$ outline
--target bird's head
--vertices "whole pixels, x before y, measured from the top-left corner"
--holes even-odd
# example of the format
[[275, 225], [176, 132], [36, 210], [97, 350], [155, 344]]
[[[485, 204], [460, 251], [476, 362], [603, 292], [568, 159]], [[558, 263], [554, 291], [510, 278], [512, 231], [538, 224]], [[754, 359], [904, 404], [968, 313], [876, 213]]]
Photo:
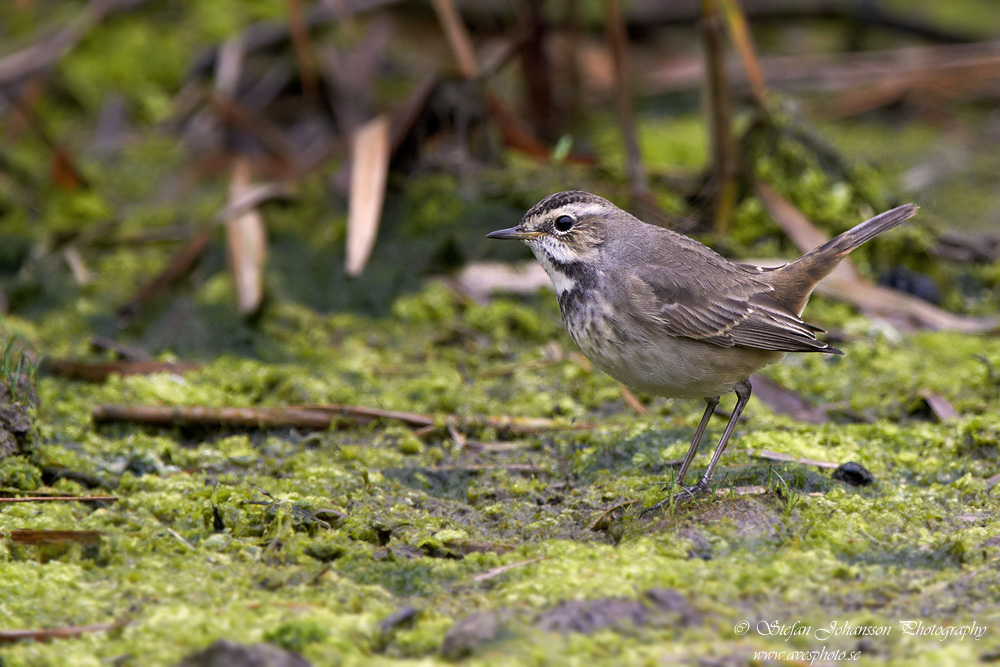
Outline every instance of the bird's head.
[[594, 260], [597, 248], [605, 242], [620, 209], [604, 198], [582, 191], [564, 191], [547, 196], [528, 211], [517, 226], [492, 232], [486, 238], [520, 240], [527, 244], [551, 276], [553, 269], [559, 266]]

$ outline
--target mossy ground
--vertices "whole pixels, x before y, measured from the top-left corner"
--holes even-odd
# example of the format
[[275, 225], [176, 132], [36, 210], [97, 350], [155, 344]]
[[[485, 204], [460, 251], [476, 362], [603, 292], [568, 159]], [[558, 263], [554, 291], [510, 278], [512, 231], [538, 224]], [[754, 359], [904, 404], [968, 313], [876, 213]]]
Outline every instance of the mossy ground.
[[[748, 664], [757, 650], [862, 651], [861, 663], [964, 664], [1000, 655], [997, 489], [989, 483], [1000, 463], [1000, 340], [941, 332], [903, 333], [820, 297], [807, 309], [808, 320], [843, 335], [844, 357], [793, 356], [765, 373], [817, 404], [838, 404], [849, 421], [817, 425], [794, 422], [753, 399], [716, 476], [719, 493], [643, 519], [638, 510], [659, 500], [701, 414], [701, 404], [644, 397], [650, 414], [633, 415], [615, 382], [575, 357], [551, 293], [477, 303], [426, 277], [480, 258], [525, 259], [523, 248], [488, 245], [482, 233], [509, 225], [540, 196], [569, 186], [591, 189], [625, 203], [618, 130], [609, 111], [585, 131], [602, 158], [598, 169], [532, 162], [516, 155], [462, 173], [394, 181], [371, 267], [358, 282], [341, 275], [346, 216], [326, 185], [339, 164], [300, 182], [291, 202], [264, 205], [270, 244], [266, 307], [255, 321], [237, 316], [220, 234], [192, 277], [121, 333], [112, 313], [167, 262], [173, 247], [83, 246], [94, 282], [76, 286], [59, 253], [44, 254], [53, 234], [96, 227], [113, 217], [121, 237], [152, 228], [210, 220], [225, 202], [226, 182], [217, 174], [192, 178], [177, 138], [150, 128], [166, 118], [193, 51], [260, 18], [284, 16], [280, 3], [195, 2], [183, 11], [152, 2], [149, 13], [109, 18], [58, 66], [55, 88], [74, 104], [41, 103], [41, 123], [73, 151], [91, 187], [68, 192], [48, 184], [49, 150], [39, 138], [24, 132], [4, 156], [12, 169], [0, 189], [0, 280], [12, 311], [3, 324], [46, 356], [87, 356], [92, 333], [123, 337], [165, 358], [201, 359], [203, 369], [182, 376], [116, 377], [96, 386], [42, 376], [33, 450], [0, 460], [0, 487], [7, 496], [39, 491], [116, 495], [117, 503], [0, 504], [0, 630], [121, 622], [117, 628], [69, 639], [0, 645], [0, 663], [8, 665], [169, 665], [221, 637], [246, 643], [266, 641], [300, 652], [317, 665], [434, 663], [454, 623], [477, 612], [496, 612], [496, 640], [466, 647], [468, 664]], [[555, 418], [567, 428], [520, 436], [469, 426], [455, 439], [444, 420], [421, 436], [397, 424], [340, 425], [325, 432], [227, 432], [92, 425], [90, 411], [98, 403], [230, 406], [269, 406], [331, 402], [458, 416], [497, 414]], [[929, 257], [927, 219], [946, 225], [965, 214], [982, 221], [995, 202], [995, 148], [973, 131], [976, 178], [957, 184], [961, 170], [938, 180], [920, 218], [855, 254], [866, 276], [898, 263], [932, 274], [942, 286], [948, 308], [973, 314], [995, 313], [1000, 300], [997, 266], [949, 267]], [[899, 185], [863, 168], [833, 177], [808, 151], [789, 141], [759, 155], [754, 169], [831, 233], [898, 197]], [[879, 122], [828, 129], [847, 157], [867, 156], [901, 173], [948, 141], [927, 125], [891, 133]], [[701, 169], [707, 157], [703, 120], [695, 113], [665, 118], [655, 102], [640, 118], [642, 149], [652, 170]], [[738, 207], [731, 234], [713, 242], [733, 257], [789, 256], [794, 251], [751, 195]], [[564, 600], [644, 604], [640, 622], [590, 622], [589, 634], [544, 630]], [[98, 112], [108, 89], [121, 91], [137, 131], [112, 156], [89, 150]], [[870, 488], [847, 487], [816, 468], [750, 459], [747, 448], [867, 467], [877, 480]], [[8, 538], [20, 529], [100, 530], [97, 545], [27, 547]], [[985, 627], [981, 638], [905, 634], [902, 620], [942, 628]], [[923, 390], [943, 394], [961, 417], [935, 422], [919, 397]], [[18, 3], [7, 29], [24, 39], [36, 30], [29, 3]], [[890, 628], [889, 636], [824, 635], [833, 624]], [[688, 214], [685, 197], [656, 186], [657, 201], [670, 212]], [[811, 627], [809, 635], [768, 634], [771, 623]], [[390, 628], [382, 621], [409, 605], [416, 615]], [[663, 613], [664, 588], [684, 602]], [[763, 495], [737, 495], [745, 485], [763, 485]], [[715, 419], [708, 440], [718, 439], [723, 422]]]
[[[702, 406], [653, 399], [649, 416], [631, 415], [612, 380], [575, 362], [551, 295], [472, 305], [437, 283], [397, 300], [390, 316], [322, 315], [292, 304], [275, 305], [259, 325], [282, 363], [222, 356], [194, 373], [115, 379], [98, 386], [42, 378], [38, 444], [30, 456], [0, 462], [3, 486], [75, 493], [111, 492], [121, 499], [114, 504], [24, 504], [3, 506], [2, 529], [88, 529], [104, 533], [98, 547], [44, 548], [5, 543], [0, 554], [0, 611], [5, 629], [127, 622], [117, 630], [44, 644], [22, 643], [0, 649], [4, 664], [168, 664], [217, 638], [277, 642], [323, 665], [434, 659], [452, 622], [480, 610], [504, 610], [503, 634], [473, 652], [470, 663], [731, 658], [749, 662], [754, 650], [864, 650], [865, 658], [960, 664], [996, 648], [1000, 618], [994, 602], [1000, 583], [990, 539], [998, 536], [995, 493], [986, 485], [998, 462], [998, 380], [974, 354], [1000, 365], [1000, 342], [945, 333], [921, 333], [893, 341], [872, 331], [845, 346], [846, 357], [795, 356], [768, 373], [815, 402], [845, 402], [874, 423], [811, 425], [796, 423], [753, 401], [717, 476], [720, 490], [755, 483], [771, 489], [763, 495], [707, 497], [652, 518], [639, 518], [638, 508], [660, 498], [671, 471], [664, 462], [682, 456]], [[509, 414], [594, 422], [595, 428], [509, 438], [489, 430], [467, 430], [464, 449], [442, 427], [421, 438], [395, 424], [321, 432], [227, 433], [92, 426], [88, 409], [102, 403], [256, 405], [341, 402], [432, 413]], [[695, 624], [652, 623], [563, 636], [535, 628], [534, 617], [568, 599], [636, 598], [663, 587], [681, 593], [699, 617]], [[733, 628], [743, 620], [828, 627], [832, 622], [893, 627], [890, 637], [811, 637], [737, 636]], [[746, 448], [769, 448], [799, 457], [860, 463], [876, 474], [876, 485], [859, 491], [807, 466], [769, 464], [747, 457]], [[988, 629], [980, 640], [904, 635], [900, 619], [949, 626], [975, 623]], [[948, 423], [931, 422], [912, 409], [922, 388], [947, 395], [963, 417]], [[408, 604], [418, 611], [409, 625], [382, 631], [381, 620]], [[66, 478], [53, 481], [57, 469], [85, 472], [96, 488]], [[478, 583], [475, 577], [498, 566], [534, 561]], [[12, 317], [7, 326], [47, 335]], [[642, 501], [604, 516], [605, 510], [630, 499]], [[506, 464], [531, 464], [539, 470], [527, 473]], [[849, 327], [866, 327], [866, 320], [852, 316]]]
[[[816, 297], [807, 318], [844, 336], [845, 357], [793, 356], [766, 373], [816, 404], [836, 404], [864, 422], [803, 425], [753, 400], [716, 477], [721, 494], [645, 519], [638, 510], [659, 500], [700, 416], [701, 404], [647, 398], [650, 415], [634, 416], [614, 382], [576, 358], [550, 292], [477, 304], [438, 281], [423, 282], [418, 277], [478, 257], [525, 258], [523, 248], [487, 246], [482, 232], [509, 224], [538, 193], [588, 181], [575, 167], [550, 168], [512, 159], [505, 170], [479, 172], [483, 183], [510, 182], [513, 196], [485, 202], [462, 198], [460, 179], [434, 175], [391, 195], [379, 244], [366, 277], [352, 283], [342, 277], [343, 220], [315, 177], [302, 184], [295, 203], [265, 207], [272, 247], [264, 314], [251, 322], [238, 317], [219, 241], [192, 277], [122, 336], [166, 357], [201, 358], [203, 369], [183, 376], [115, 377], [98, 386], [42, 377], [34, 450], [0, 462], [0, 485], [9, 490], [115, 494], [116, 504], [4, 504], [0, 529], [80, 529], [102, 531], [99, 545], [36, 547], [0, 541], [0, 623], [5, 630], [123, 622], [116, 630], [49, 642], [0, 647], [3, 665], [169, 664], [219, 638], [277, 643], [324, 665], [444, 660], [441, 643], [456, 621], [476, 612], [498, 612], [497, 640], [468, 649], [473, 664], [732, 660], [751, 663], [757, 650], [861, 650], [866, 661], [959, 665], [999, 649], [996, 490], [987, 484], [1000, 459], [1000, 341], [944, 332], [904, 333]], [[95, 281], [75, 286], [56, 256], [32, 258], [29, 271], [6, 278], [14, 311], [4, 325], [49, 356], [86, 356], [91, 333], [119, 336], [112, 314], [169, 256], [170, 248], [110, 247], [86, 252]], [[330, 402], [439, 414], [553, 417], [567, 429], [519, 436], [468, 427], [463, 448], [444, 424], [422, 437], [391, 423], [308, 432], [243, 433], [92, 425], [90, 409], [98, 403], [230, 406], [285, 405]], [[680, 593], [690, 610], [563, 635], [536, 620], [566, 600], [650, 600], [646, 593], [664, 589]], [[793, 147], [775, 181], [794, 199], [830, 228], [860, 216], [859, 192], [808, 173], [788, 179], [798, 156]], [[789, 255], [757, 202], [748, 198], [739, 210], [728, 251], [735, 256]], [[122, 234], [171, 223], [179, 217], [204, 218], [219, 202], [207, 185], [182, 203], [143, 203], [124, 215]], [[876, 475], [874, 488], [848, 488], [815, 468], [748, 458], [748, 447], [834, 462], [857, 461]], [[896, 260], [931, 268], [920, 226], [901, 241], [883, 240], [856, 257], [869, 276]], [[770, 637], [758, 629], [778, 624], [891, 626], [890, 636]], [[993, 266], [947, 293], [966, 312], [988, 313], [998, 300]], [[18, 264], [46, 232], [14, 218], [6, 265]], [[901, 619], [942, 627], [985, 626], [981, 639], [904, 635]], [[119, 163], [123, 172], [152, 150], [157, 174], [179, 169], [181, 157], [156, 139]], [[923, 390], [947, 396], [962, 417], [942, 424], [931, 420], [919, 394]], [[417, 611], [411, 621], [385, 629], [381, 621], [408, 605]], [[727, 490], [761, 484], [768, 493], [747, 497]], [[476, 577], [501, 566], [519, 565], [480, 581]], [[743, 620], [754, 628], [742, 637], [733, 628]], [[709, 439], [718, 438], [723, 422], [714, 420]], [[653, 127], [648, 141], [668, 141]]]

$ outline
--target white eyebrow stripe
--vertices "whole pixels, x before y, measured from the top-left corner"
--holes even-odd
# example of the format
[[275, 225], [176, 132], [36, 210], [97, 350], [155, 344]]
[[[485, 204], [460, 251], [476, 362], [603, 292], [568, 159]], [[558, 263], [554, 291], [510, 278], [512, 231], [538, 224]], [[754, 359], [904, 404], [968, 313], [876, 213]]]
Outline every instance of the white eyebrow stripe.
[[577, 218], [598, 213], [605, 212], [607, 209], [606, 205], [594, 202], [585, 204], [576, 203], [562, 207], [557, 210], [570, 209], [565, 212], [572, 215]]
[[587, 203], [575, 202], [571, 202], [539, 214], [537, 213], [531, 217], [539, 220], [548, 218], [553, 220], [564, 214], [570, 215], [576, 219], [589, 215], [602, 213], [607, 210], [607, 206], [597, 202]]

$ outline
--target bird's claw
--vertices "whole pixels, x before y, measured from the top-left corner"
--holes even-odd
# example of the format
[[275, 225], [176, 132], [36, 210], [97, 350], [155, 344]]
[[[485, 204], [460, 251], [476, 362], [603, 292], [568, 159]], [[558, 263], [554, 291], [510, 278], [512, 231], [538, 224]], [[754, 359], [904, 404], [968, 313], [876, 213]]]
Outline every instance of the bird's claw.
[[[642, 510], [639, 517], [643, 517], [660, 512], [666, 507], [677, 504], [681, 502], [693, 499], [707, 490], [708, 485], [703, 479], [693, 486], [689, 487], [680, 487], [679, 491], [670, 495], [666, 498], [651, 506]], [[673, 487], [665, 487], [665, 490], [671, 489]]]

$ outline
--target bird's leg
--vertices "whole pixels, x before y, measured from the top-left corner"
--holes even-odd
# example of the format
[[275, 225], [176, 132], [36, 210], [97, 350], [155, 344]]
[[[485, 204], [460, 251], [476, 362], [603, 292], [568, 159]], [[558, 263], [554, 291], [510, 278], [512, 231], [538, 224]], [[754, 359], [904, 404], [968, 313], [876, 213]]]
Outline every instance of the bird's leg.
[[681, 466], [675, 482], [678, 485], [682, 485], [688, 470], [695, 456], [708, 424], [719, 402], [719, 397], [709, 397], [705, 399], [707, 405], [700, 422], [694, 435], [693, 440]]
[[[679, 472], [675, 481], [675, 485], [681, 485], [696, 454], [709, 422], [719, 402], [719, 397], [707, 397], [705, 400], [707, 405], [696, 431], [689, 449], [683, 461]], [[665, 499], [642, 511], [642, 516], [657, 512], [668, 505], [676, 498], [682, 494], [691, 498], [694, 494], [691, 489], [685, 489], [676, 496], [669, 496]]]
[[689, 492], [695, 494], [704, 492], [708, 487], [720, 458], [726, 448], [728, 441], [750, 398], [752, 389], [749, 378], [737, 384], [734, 388], [737, 398], [737, 403], [719, 443], [702, 478]]
[[[751, 386], [748, 378], [734, 387], [737, 398], [737, 403], [706, 471], [701, 480], [693, 487], [685, 488], [680, 492], [657, 503], [641, 512], [641, 516], [646, 516], [657, 512], [674, 502], [687, 498], [691, 498], [707, 489], [719, 460], [727, 445], [730, 437], [751, 395]], [[706, 399], [708, 405], [697, 430], [691, 447], [682, 465], [677, 483], [680, 484], [687, 469], [696, 452], [698, 444], [706, 429], [708, 422], [718, 403], [718, 397]]]

